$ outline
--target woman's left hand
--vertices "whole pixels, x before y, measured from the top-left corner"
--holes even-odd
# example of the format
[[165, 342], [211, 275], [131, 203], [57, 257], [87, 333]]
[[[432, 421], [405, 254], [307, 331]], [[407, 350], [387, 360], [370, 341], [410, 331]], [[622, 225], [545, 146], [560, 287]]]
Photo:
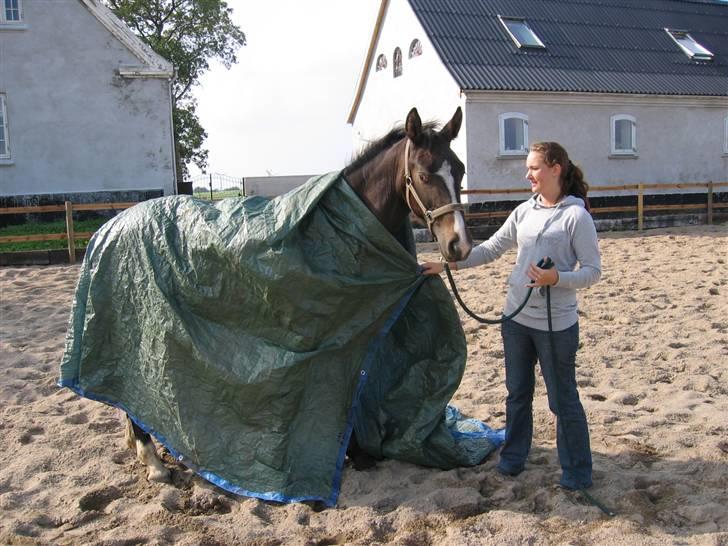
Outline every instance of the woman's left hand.
[[552, 286], [558, 283], [559, 277], [557, 269], [553, 267], [549, 269], [542, 269], [533, 263], [530, 263], [527, 273], [532, 282], [526, 285], [528, 287]]

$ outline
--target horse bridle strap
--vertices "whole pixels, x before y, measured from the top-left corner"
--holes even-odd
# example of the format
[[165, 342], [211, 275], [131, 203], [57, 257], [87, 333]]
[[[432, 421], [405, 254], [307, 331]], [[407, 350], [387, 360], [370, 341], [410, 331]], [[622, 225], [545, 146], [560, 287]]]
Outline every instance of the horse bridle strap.
[[437, 218], [446, 214], [458, 211], [464, 211], [464, 205], [457, 203], [450, 203], [433, 210], [428, 209], [424, 204], [415, 190], [413, 181], [410, 174], [409, 167], [409, 155], [410, 139], [407, 138], [405, 146], [405, 172], [406, 192], [405, 196], [408, 207], [414, 212], [414, 210], [410, 202], [410, 194], [414, 197], [415, 201], [423, 212], [429, 231], [435, 236], [431, 226]]

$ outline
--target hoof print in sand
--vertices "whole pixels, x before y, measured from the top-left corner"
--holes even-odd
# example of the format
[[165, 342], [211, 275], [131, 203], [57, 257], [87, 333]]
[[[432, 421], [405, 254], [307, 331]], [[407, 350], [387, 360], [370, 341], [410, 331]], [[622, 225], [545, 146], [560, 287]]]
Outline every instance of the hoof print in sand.
[[45, 430], [41, 427], [31, 427], [19, 437], [19, 443], [25, 445], [30, 443], [34, 440], [34, 436], [45, 434]]
[[90, 492], [79, 499], [79, 508], [83, 511], [101, 511], [109, 504], [113, 501], [123, 496], [122, 492], [117, 488], [112, 486]]

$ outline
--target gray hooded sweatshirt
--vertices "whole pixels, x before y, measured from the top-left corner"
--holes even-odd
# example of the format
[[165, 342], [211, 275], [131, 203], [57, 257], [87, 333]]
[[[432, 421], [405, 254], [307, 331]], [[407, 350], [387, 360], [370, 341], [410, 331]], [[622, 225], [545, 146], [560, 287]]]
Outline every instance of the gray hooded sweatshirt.
[[[570, 327], [578, 321], [576, 289], [585, 288], [597, 282], [601, 276], [601, 264], [596, 229], [591, 216], [586, 210], [582, 199], [572, 196], [565, 196], [556, 206], [548, 207], [541, 204], [540, 195], [535, 195], [515, 209], [496, 233], [487, 240], [473, 249], [467, 260], [456, 263], [458, 270], [492, 262], [508, 250], [517, 246], [518, 252], [515, 266], [508, 280], [509, 285], [504, 314], [510, 314], [523, 302], [528, 291], [526, 285], [532, 283], [526, 273], [530, 263], [536, 264], [545, 256], [551, 257], [559, 273], [558, 283], [551, 287], [551, 308], [553, 331], [560, 331]], [[545, 289], [534, 288], [526, 306], [513, 320], [525, 326], [548, 331]]]

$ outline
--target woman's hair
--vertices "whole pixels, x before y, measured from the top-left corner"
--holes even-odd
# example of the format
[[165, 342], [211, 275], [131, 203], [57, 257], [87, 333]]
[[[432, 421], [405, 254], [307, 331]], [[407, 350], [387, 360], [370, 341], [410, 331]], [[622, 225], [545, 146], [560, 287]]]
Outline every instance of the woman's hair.
[[561, 167], [560, 187], [562, 195], [572, 195], [580, 198], [584, 201], [586, 210], [589, 211], [590, 207], [587, 195], [589, 187], [587, 183], [584, 179], [584, 175], [582, 170], [571, 162], [565, 149], [558, 142], [540, 142], [530, 145], [530, 151], [542, 153], [546, 164], [551, 167], [558, 163]]

